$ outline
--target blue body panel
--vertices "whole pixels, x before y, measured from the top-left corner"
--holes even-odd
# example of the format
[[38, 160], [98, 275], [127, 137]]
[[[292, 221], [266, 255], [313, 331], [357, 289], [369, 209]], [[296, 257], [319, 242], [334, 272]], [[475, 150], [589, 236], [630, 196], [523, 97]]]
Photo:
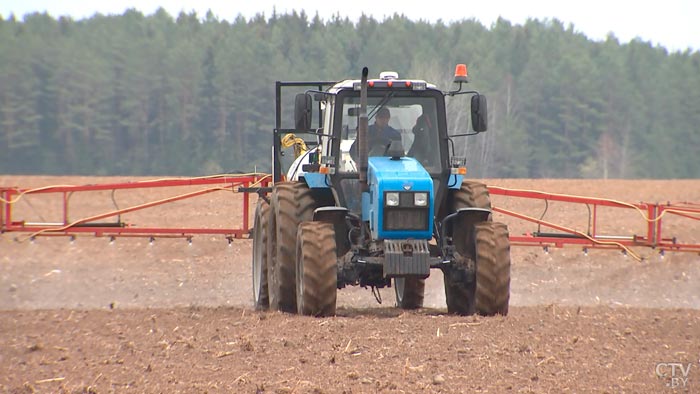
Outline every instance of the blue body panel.
[[[395, 160], [388, 157], [370, 157], [368, 161], [368, 178], [370, 193], [368, 206], [365, 205], [365, 199], [363, 199], [363, 212], [369, 216], [370, 228], [374, 239], [432, 239], [434, 211], [433, 181], [430, 175], [420, 163], [413, 158], [405, 157]], [[386, 192], [428, 192], [428, 222], [425, 230], [400, 230], [390, 231], [384, 230], [383, 221], [385, 205], [384, 196]]]
[[463, 175], [453, 174], [451, 174], [448, 180], [448, 187], [451, 189], [460, 189], [463, 181]]
[[329, 188], [331, 183], [326, 174], [317, 173], [313, 173], [309, 172], [304, 174], [305, 181], [310, 188]]
[[370, 221], [371, 215], [370, 211], [371, 207], [370, 193], [366, 192], [363, 192], [361, 196], [362, 216], [362, 220], [365, 221]]

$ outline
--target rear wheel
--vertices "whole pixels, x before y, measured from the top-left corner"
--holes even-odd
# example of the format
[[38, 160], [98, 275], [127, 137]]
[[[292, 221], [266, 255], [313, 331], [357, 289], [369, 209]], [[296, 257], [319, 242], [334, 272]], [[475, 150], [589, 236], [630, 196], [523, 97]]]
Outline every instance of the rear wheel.
[[483, 222], [475, 225], [476, 235], [476, 312], [485, 316], [492, 316], [497, 314], [504, 315], [508, 313], [510, 290], [510, 270], [511, 266], [510, 255], [510, 246], [507, 226], [501, 223], [489, 222]]
[[471, 208], [476, 208], [491, 209], [490, 197], [487, 186], [483, 183], [470, 181], [463, 181], [460, 190], [455, 190], [453, 194], [453, 199], [452, 204], [453, 212], [460, 208], [470, 207]]
[[293, 313], [297, 312], [296, 297], [296, 240], [299, 223], [312, 220], [313, 212], [317, 205], [310, 189], [302, 182], [283, 182], [275, 185], [271, 198], [271, 213], [268, 225], [268, 282], [270, 305], [270, 309]]
[[269, 204], [260, 197], [257, 204], [254, 217], [253, 238], [252, 265], [253, 294], [254, 304], [257, 310], [267, 310], [269, 306], [267, 263], [267, 240], [269, 208]]
[[337, 270], [335, 232], [332, 224], [319, 222], [304, 222], [299, 227], [297, 235], [296, 252], [296, 293], [298, 314], [322, 317], [335, 315], [336, 311], [337, 289]]
[[[474, 223], [467, 220], [454, 222], [452, 234], [455, 248], [455, 266], [444, 271], [444, 282], [448, 314], [470, 315], [476, 312], [476, 297], [477, 279], [475, 273], [476, 250], [475, 233]], [[478, 182], [464, 181], [459, 190], [453, 191], [451, 198], [451, 212], [455, 212], [461, 208], [474, 208], [491, 209], [490, 197], [486, 185]]]
[[394, 286], [397, 306], [402, 309], [417, 309], [423, 307], [424, 300], [425, 280], [426, 279], [414, 277], [398, 277], [394, 279]]

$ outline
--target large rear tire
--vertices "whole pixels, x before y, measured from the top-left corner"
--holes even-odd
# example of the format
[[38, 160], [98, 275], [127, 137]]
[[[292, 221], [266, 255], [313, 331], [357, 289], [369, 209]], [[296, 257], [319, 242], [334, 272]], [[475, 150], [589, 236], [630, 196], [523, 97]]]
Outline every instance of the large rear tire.
[[301, 222], [312, 220], [313, 212], [317, 205], [311, 191], [304, 182], [283, 182], [275, 185], [271, 197], [271, 213], [268, 225], [268, 285], [270, 305], [270, 309], [293, 313], [297, 312], [296, 297], [296, 240], [298, 227]]
[[490, 197], [487, 186], [483, 183], [471, 181], [463, 181], [463, 182], [459, 190], [455, 190], [452, 194], [452, 213], [461, 208], [474, 208], [491, 209], [491, 204]]
[[269, 208], [269, 204], [260, 197], [257, 204], [254, 217], [253, 236], [252, 267], [253, 295], [254, 303], [256, 310], [267, 310], [269, 306], [268, 281], [267, 268], [267, 245]]
[[425, 279], [414, 277], [398, 277], [394, 279], [394, 285], [397, 307], [404, 309], [417, 309], [423, 307], [425, 286]]
[[337, 266], [335, 234], [333, 224], [320, 222], [303, 222], [299, 227], [297, 235], [296, 252], [296, 292], [298, 313], [302, 315], [322, 317], [334, 316], [336, 312], [337, 290]]
[[509, 306], [510, 288], [510, 270], [511, 266], [509, 237], [507, 226], [501, 223], [491, 222], [483, 222], [475, 225], [476, 241], [476, 312], [483, 316], [507, 315]]
[[[477, 279], [475, 274], [476, 248], [474, 224], [466, 221], [456, 221], [453, 226], [453, 240], [456, 251], [456, 266], [449, 271], [444, 271], [444, 282], [448, 314], [471, 315], [476, 312], [476, 297]], [[490, 197], [486, 185], [478, 182], [464, 181], [460, 189], [452, 192], [451, 199], [450, 212], [455, 212], [461, 208], [476, 208], [491, 209]]]

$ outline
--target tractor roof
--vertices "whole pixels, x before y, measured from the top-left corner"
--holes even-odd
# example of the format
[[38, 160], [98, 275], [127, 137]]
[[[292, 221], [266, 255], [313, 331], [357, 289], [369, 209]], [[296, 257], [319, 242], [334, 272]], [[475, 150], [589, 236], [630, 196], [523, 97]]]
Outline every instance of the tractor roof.
[[[413, 79], [399, 79], [398, 73], [391, 71], [387, 71], [380, 73], [379, 79], [368, 79], [368, 88], [406, 89], [417, 90], [436, 89], [436, 86], [423, 80]], [[330, 93], [337, 93], [341, 90], [350, 89], [359, 90], [361, 81], [359, 80], [343, 80], [332, 86], [329, 90]]]

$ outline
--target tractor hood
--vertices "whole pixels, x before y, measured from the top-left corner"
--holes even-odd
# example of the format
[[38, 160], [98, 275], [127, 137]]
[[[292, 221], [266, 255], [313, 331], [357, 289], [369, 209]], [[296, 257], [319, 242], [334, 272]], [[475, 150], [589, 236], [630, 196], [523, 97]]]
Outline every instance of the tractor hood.
[[369, 157], [368, 164], [369, 202], [364, 204], [363, 218], [370, 221], [370, 228], [375, 239], [431, 239], [432, 235], [434, 208], [433, 181], [430, 175], [420, 163], [413, 158], [405, 157], [394, 159], [387, 157]]

